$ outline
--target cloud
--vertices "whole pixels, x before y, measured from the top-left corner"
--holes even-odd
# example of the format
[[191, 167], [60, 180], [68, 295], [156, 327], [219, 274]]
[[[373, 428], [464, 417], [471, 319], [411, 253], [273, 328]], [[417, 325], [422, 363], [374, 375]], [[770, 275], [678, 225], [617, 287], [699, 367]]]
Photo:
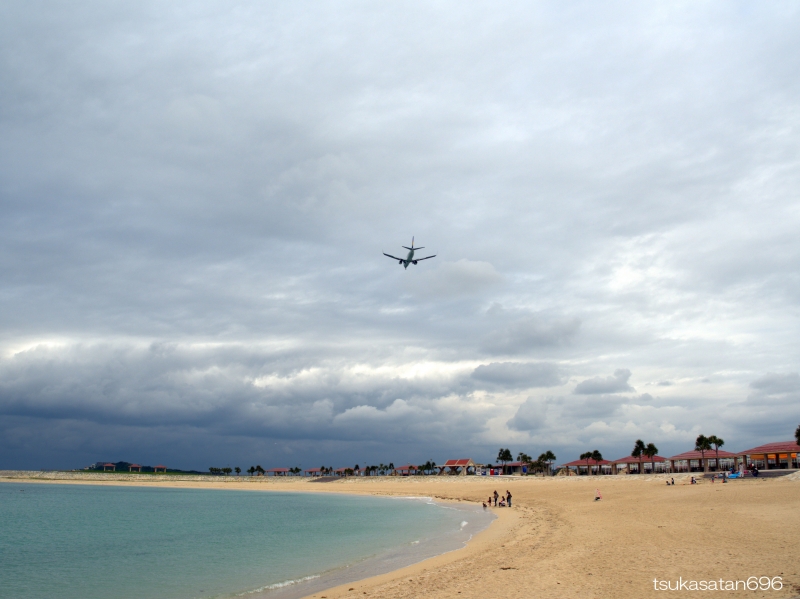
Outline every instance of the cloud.
[[616, 369], [613, 376], [605, 377], [594, 377], [580, 382], [575, 388], [574, 393], [583, 395], [613, 393], [631, 391], [635, 391], [628, 383], [632, 371], [626, 369]]
[[418, 279], [410, 279], [409, 285], [417, 295], [440, 297], [451, 297], [477, 294], [489, 290], [504, 280], [491, 263], [484, 261], [472, 261], [465, 259], [461, 259], [455, 262], [448, 262], [444, 261], [437, 266], [428, 262], [422, 262], [419, 266], [423, 265], [430, 270], [424, 271]]
[[516, 321], [504, 328], [490, 333], [483, 339], [482, 348], [484, 352], [503, 355], [510, 355], [522, 353], [532, 349], [562, 346], [572, 342], [582, 324], [578, 318], [549, 320], [533, 317], [526, 317]]
[[514, 416], [506, 423], [511, 430], [534, 432], [543, 429], [546, 423], [547, 413], [547, 406], [546, 401], [532, 397], [528, 397], [519, 407]]
[[471, 373], [471, 378], [480, 382], [510, 388], [550, 387], [560, 385], [565, 381], [558, 366], [551, 363], [497, 362], [488, 364], [479, 366]]
[[786, 393], [800, 392], [800, 375], [797, 373], [778, 374], [770, 372], [763, 376], [756, 379], [750, 383], [750, 387], [765, 395], [774, 395]]

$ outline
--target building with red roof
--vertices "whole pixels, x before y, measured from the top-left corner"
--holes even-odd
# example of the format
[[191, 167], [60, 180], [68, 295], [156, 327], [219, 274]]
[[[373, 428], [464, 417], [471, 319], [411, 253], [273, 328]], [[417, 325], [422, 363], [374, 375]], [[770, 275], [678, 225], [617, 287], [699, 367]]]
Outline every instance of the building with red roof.
[[643, 474], [647, 472], [646, 465], [650, 463], [650, 473], [659, 472], [665, 472], [668, 464], [666, 458], [656, 455], [651, 458], [646, 456], [642, 455], [641, 459], [632, 456], [628, 456], [612, 461], [612, 473], [617, 474], [621, 469], [631, 474], [633, 465], [636, 465], [636, 472], [639, 473], [640, 466]]
[[440, 475], [445, 474], [447, 470], [449, 470], [448, 474], [456, 474], [467, 475], [470, 468], [474, 474], [476, 466], [472, 459], [461, 459], [451, 460], [453, 459], [445, 461], [447, 462], [443, 465], [437, 466]]
[[129, 472], [133, 472], [135, 469], [137, 472], [141, 472], [141, 465], [135, 464], [130, 464], [129, 467]]
[[116, 466], [112, 463], [106, 463], [104, 464], [103, 465], [103, 470], [106, 471], [115, 471]]
[[587, 470], [587, 475], [598, 470], [600, 474], [610, 474], [612, 471], [612, 461], [604, 460], [597, 461], [593, 459], [583, 460], [579, 459], [562, 465], [560, 468], [575, 468], [577, 474], [581, 474], [580, 468]]
[[776, 469], [793, 469], [800, 468], [800, 446], [794, 441], [785, 441], [765, 444], [739, 452], [736, 455], [749, 469], [751, 465], [765, 470]]
[[157, 465], [153, 467], [154, 473], [161, 472], [166, 473], [167, 469], [167, 467], [163, 465]]
[[273, 468], [265, 471], [265, 473], [268, 477], [271, 473], [272, 476], [286, 476], [290, 471], [286, 468]]
[[[684, 472], [717, 471], [730, 468], [735, 466], [737, 454], [721, 450], [710, 449], [703, 452], [693, 450], [667, 458], [670, 464], [670, 472]], [[719, 464], [717, 464], [717, 454], [719, 458]]]
[[394, 472], [399, 474], [402, 476], [407, 476], [418, 471], [418, 467], [412, 464], [408, 464], [394, 468]]

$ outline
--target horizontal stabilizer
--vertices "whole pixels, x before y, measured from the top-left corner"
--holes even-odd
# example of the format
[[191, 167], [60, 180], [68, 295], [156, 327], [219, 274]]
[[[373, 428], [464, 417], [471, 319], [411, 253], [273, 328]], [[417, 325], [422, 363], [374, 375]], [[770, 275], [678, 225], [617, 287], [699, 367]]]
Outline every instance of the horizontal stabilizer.
[[423, 247], [412, 248], [414, 247], [400, 246], [404, 248], [404, 249], [417, 251], [421, 249], [424, 249], [424, 245]]

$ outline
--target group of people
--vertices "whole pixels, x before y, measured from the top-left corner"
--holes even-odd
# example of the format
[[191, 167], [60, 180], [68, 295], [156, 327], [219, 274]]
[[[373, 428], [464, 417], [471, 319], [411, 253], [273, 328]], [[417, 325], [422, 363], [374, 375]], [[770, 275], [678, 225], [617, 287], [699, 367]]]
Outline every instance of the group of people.
[[494, 507], [511, 507], [512, 501], [512, 496], [509, 490], [506, 490], [505, 496], [499, 495], [496, 489], [493, 494], [488, 498], [487, 502], [483, 502], [483, 508], [486, 509], [488, 502], [488, 507], [492, 507], [492, 501], [494, 501]]

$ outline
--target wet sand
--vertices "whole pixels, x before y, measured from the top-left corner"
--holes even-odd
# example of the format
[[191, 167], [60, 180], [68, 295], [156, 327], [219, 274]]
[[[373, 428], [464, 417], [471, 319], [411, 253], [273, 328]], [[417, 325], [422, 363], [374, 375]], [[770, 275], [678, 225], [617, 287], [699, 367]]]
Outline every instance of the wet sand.
[[[495, 489], [502, 494], [507, 488], [513, 495], [513, 508], [492, 508], [499, 518], [463, 548], [402, 569], [310, 595], [316, 599], [354, 597], [408, 598], [412, 597], [490, 599], [494, 597], [545, 598], [631, 598], [690, 595], [692, 591], [654, 590], [654, 579], [675, 585], [677, 581], [713, 581], [717, 585], [764, 576], [782, 578], [782, 590], [742, 590], [718, 592], [727, 597], [800, 597], [800, 475], [767, 479], [688, 485], [688, 477], [675, 476], [676, 486], [666, 486], [663, 476], [622, 476], [551, 478], [523, 477], [389, 477], [357, 478], [317, 484], [301, 478], [197, 477], [176, 478], [141, 475], [94, 475], [90, 481], [84, 474], [20, 473], [0, 472], [0, 481], [51, 482], [55, 483], [149, 485], [191, 488], [213, 488], [435, 497], [440, 500], [479, 503]], [[604, 498], [594, 502], [596, 487]]]

